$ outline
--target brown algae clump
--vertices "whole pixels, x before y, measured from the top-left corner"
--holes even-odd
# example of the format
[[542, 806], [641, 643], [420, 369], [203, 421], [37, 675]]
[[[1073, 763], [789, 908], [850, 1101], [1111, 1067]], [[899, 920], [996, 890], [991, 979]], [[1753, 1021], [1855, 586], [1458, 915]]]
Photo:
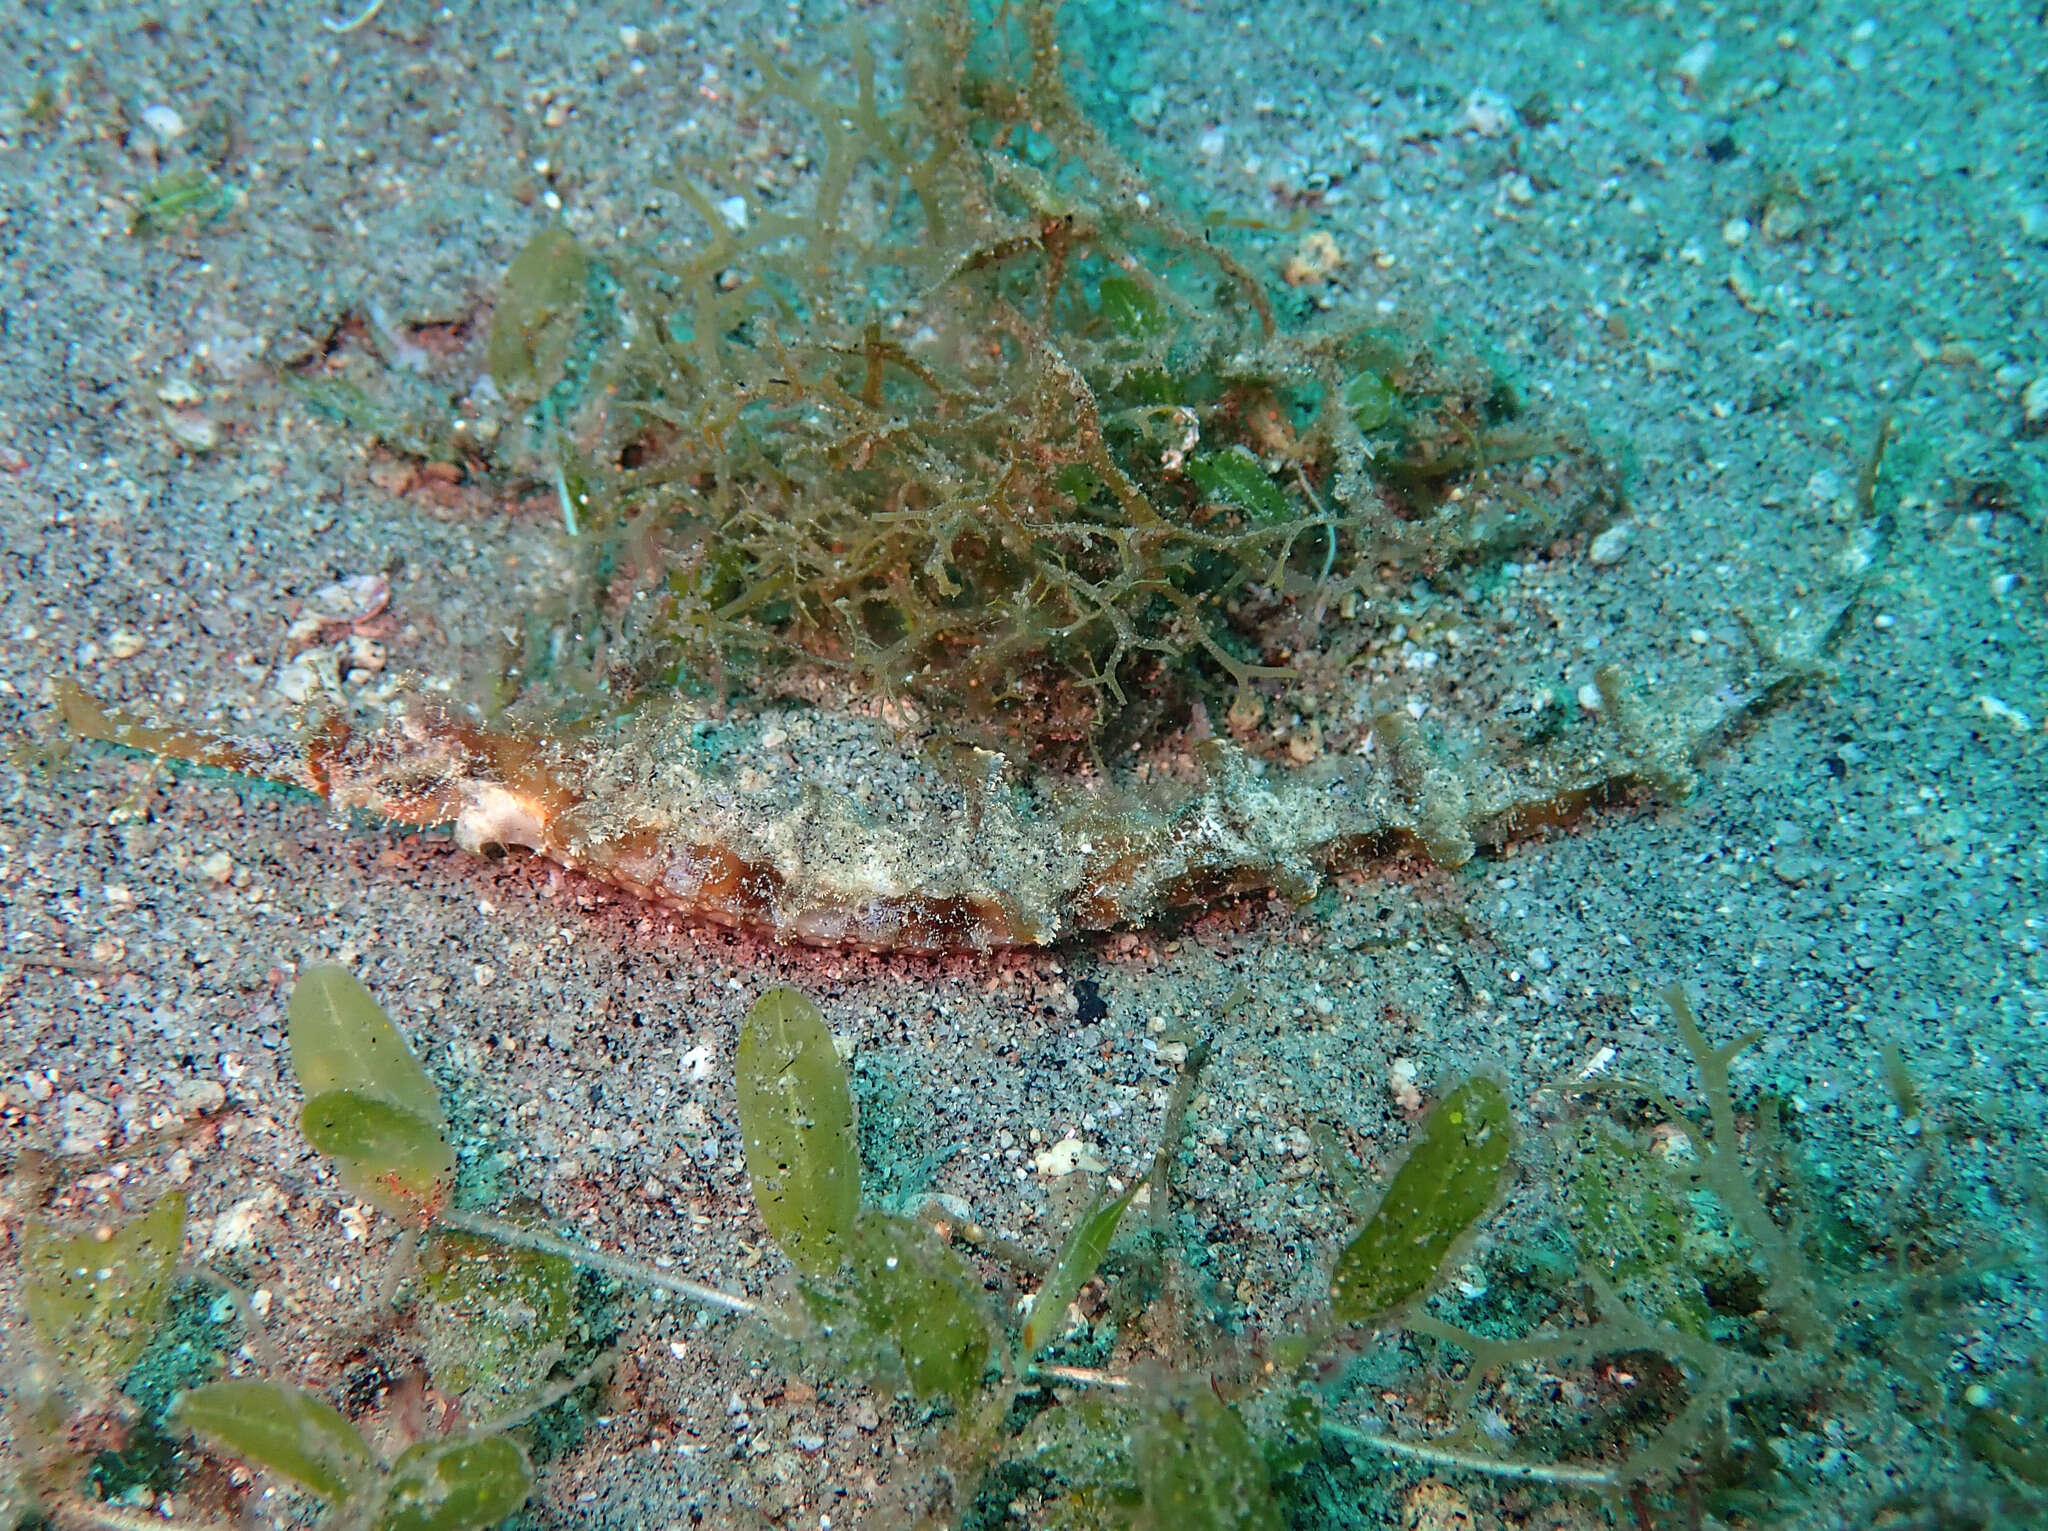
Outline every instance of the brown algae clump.
[[536, 449], [584, 536], [582, 589], [531, 627], [498, 696], [522, 715], [625, 705], [690, 689], [905, 702], [959, 739], [1065, 770], [1141, 750], [1185, 727], [1198, 705], [1218, 718], [1252, 682], [1298, 679], [1285, 657], [1319, 641], [1319, 620], [1417, 578], [1561, 535], [1616, 503], [1605, 464], [1555, 433], [1522, 428], [1512, 390], [1488, 366], [1383, 326], [1282, 327], [1261, 281], [1209, 234], [1185, 227], [1100, 138], [1066, 94], [1050, 7], [989, 30], [944, 10], [908, 49], [898, 105], [885, 106], [867, 50], [856, 40], [851, 101], [761, 59], [764, 91], [813, 118], [825, 152], [809, 210], [741, 212], [683, 184], [700, 236], [677, 253], [588, 258], [560, 228], [538, 234], [510, 271], [488, 346], [498, 387], [531, 403]]
[[1335, 868], [1412, 853], [1445, 865], [1628, 795], [1684, 796], [1698, 756], [1744, 717], [1810, 679], [1856, 597], [1853, 588], [1813, 642], [1761, 643], [1746, 674], [1679, 708], [1651, 709], [1611, 663], [1573, 709], [1554, 703], [1505, 564], [1563, 553], [1622, 512], [1614, 469], [1564, 424], [1526, 419], [1513, 387], [1469, 345], [1384, 324], [1289, 320], [1246, 261], [1178, 218], [1087, 122], [1068, 96], [1050, 7], [1005, 8], [987, 25], [947, 5], [914, 15], [892, 85], [856, 30], [844, 87], [759, 59], [762, 90], [821, 144], [807, 206], [755, 207], [674, 181], [698, 229], [669, 249], [585, 250], [562, 228], [542, 231], [512, 265], [486, 342], [491, 373], [527, 421], [506, 462], [554, 488], [574, 577], [504, 618], [511, 641], [466, 715], [411, 697], [369, 728], [333, 719], [295, 750], [135, 726], [67, 689], [66, 718], [80, 734], [299, 783], [345, 807], [410, 824], [447, 824], [471, 850], [525, 848], [704, 918], [807, 942], [925, 950], [1037, 944], [1252, 890], [1305, 898]]

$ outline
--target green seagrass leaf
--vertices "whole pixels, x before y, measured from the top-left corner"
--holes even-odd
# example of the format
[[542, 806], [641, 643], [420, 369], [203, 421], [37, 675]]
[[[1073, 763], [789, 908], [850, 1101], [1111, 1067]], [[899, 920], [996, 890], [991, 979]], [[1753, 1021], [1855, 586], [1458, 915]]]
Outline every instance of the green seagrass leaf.
[[1499, 1187], [1512, 1141], [1506, 1098], [1496, 1082], [1477, 1076], [1448, 1094], [1430, 1115], [1422, 1135], [1370, 1219], [1342, 1252], [1334, 1269], [1330, 1293], [1334, 1315], [1344, 1323], [1372, 1321], [1426, 1292], [1451, 1247], [1488, 1208]]
[[585, 303], [587, 260], [571, 233], [557, 226], [544, 229], [532, 238], [508, 267], [489, 327], [486, 363], [492, 380], [505, 394], [544, 393], [559, 380], [570, 338]]
[[1022, 1331], [1022, 1353], [1026, 1359], [1036, 1354], [1055, 1335], [1067, 1309], [1097, 1270], [1109, 1248], [1122, 1217], [1139, 1188], [1135, 1184], [1121, 1196], [1105, 1204], [1099, 1204], [1077, 1220], [1070, 1232], [1055, 1268], [1034, 1298]]
[[386, 1484], [384, 1504], [375, 1522], [376, 1531], [480, 1531], [505, 1519], [525, 1503], [531, 1488], [531, 1471], [523, 1449], [504, 1435], [480, 1435], [425, 1442], [408, 1449], [394, 1464]]
[[435, 1386], [450, 1397], [463, 1397], [473, 1418], [506, 1414], [532, 1394], [561, 1356], [573, 1311], [574, 1268], [568, 1259], [467, 1233], [439, 1229], [429, 1236], [421, 1263], [426, 1297], [419, 1310], [427, 1364]]
[[899, 1355], [913, 1392], [921, 1399], [944, 1395], [963, 1400], [980, 1382], [993, 1345], [978, 1282], [932, 1231], [916, 1223], [868, 1211], [861, 1215], [852, 1250], [851, 1284], [859, 1322], [869, 1339], [885, 1343]]
[[1135, 278], [1121, 275], [1103, 277], [1098, 289], [1101, 313], [1106, 322], [1121, 336], [1135, 340], [1149, 339], [1165, 333], [1168, 327], [1168, 316], [1155, 295]]
[[183, 1394], [173, 1408], [173, 1420], [212, 1444], [301, 1487], [333, 1505], [347, 1502], [375, 1473], [375, 1458], [352, 1424], [326, 1401], [305, 1390], [254, 1380], [230, 1380], [209, 1384]]
[[1241, 447], [1225, 451], [1200, 454], [1187, 463], [1189, 476], [1208, 500], [1235, 505], [1261, 520], [1278, 521], [1287, 517], [1288, 507], [1284, 495], [1255, 457]]
[[384, 1100], [346, 1090], [334, 1090], [312, 1097], [301, 1114], [300, 1129], [309, 1145], [335, 1160], [341, 1182], [351, 1193], [393, 1215], [412, 1222], [430, 1221], [447, 1203], [455, 1167], [455, 1155], [438, 1126]]
[[1154, 1526], [1175, 1531], [1281, 1531], [1285, 1524], [1270, 1490], [1265, 1460], [1236, 1411], [1209, 1391], [1196, 1391], [1182, 1404], [1161, 1409], [1134, 1437], [1136, 1465], [1145, 1505]]
[[753, 1195], [771, 1235], [799, 1273], [815, 1278], [832, 1274], [844, 1260], [859, 1210], [860, 1172], [848, 1078], [819, 1012], [806, 997], [783, 987], [762, 995], [744, 1022], [736, 1054], [736, 1087], [745, 1154]]
[[61, 1367], [103, 1385], [113, 1386], [131, 1369], [147, 1345], [163, 1309], [171, 1278], [182, 1250], [186, 1202], [181, 1192], [165, 1195], [144, 1214], [114, 1228], [105, 1239], [94, 1233], [66, 1236], [33, 1217], [23, 1227], [20, 1250], [24, 1307], [37, 1339]]
[[391, 1021], [364, 986], [339, 965], [319, 964], [305, 968], [294, 987], [288, 1005], [290, 1050], [293, 1069], [308, 1099], [338, 1089], [378, 1099], [441, 1128], [446, 1121], [438, 1090]]
[[1386, 425], [1396, 412], [1398, 399], [1388, 382], [1377, 372], [1367, 371], [1355, 376], [1344, 385], [1342, 397], [1344, 406], [1361, 432], [1369, 434]]

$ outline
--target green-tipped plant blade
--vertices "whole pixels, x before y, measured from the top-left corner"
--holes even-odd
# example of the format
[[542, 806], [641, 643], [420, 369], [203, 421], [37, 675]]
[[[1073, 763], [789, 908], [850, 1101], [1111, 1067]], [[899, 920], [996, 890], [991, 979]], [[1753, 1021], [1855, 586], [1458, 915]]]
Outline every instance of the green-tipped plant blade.
[[1512, 1142], [1506, 1099], [1497, 1083], [1479, 1076], [1464, 1083], [1444, 1098], [1429, 1117], [1422, 1135], [1370, 1219], [1342, 1252], [1332, 1273], [1332, 1311], [1341, 1322], [1358, 1323], [1375, 1320], [1426, 1292], [1451, 1247], [1488, 1208], [1497, 1192]]
[[816, 1006], [792, 989], [775, 989], [757, 1001], [744, 1023], [736, 1055], [736, 1089], [746, 1160], [754, 1198], [771, 1235], [799, 1273], [815, 1277], [830, 1275], [845, 1258], [859, 1209], [860, 1177], [851, 1098], [845, 1071]]
[[375, 1459], [354, 1426], [335, 1408], [306, 1390], [253, 1380], [231, 1380], [209, 1384], [183, 1394], [172, 1411], [175, 1421], [209, 1442], [312, 1493], [333, 1505], [347, 1502], [375, 1474]]
[[1108, 1250], [1121, 1219], [1139, 1188], [1135, 1185], [1115, 1200], [1096, 1206], [1075, 1222], [1053, 1271], [1033, 1300], [1022, 1333], [1023, 1354], [1027, 1359], [1038, 1352], [1057, 1333], [1066, 1310], [1094, 1274]]
[[455, 1167], [455, 1155], [438, 1126], [384, 1100], [346, 1090], [333, 1090], [311, 1098], [299, 1119], [302, 1134], [312, 1147], [335, 1160], [340, 1179], [351, 1193], [394, 1215], [410, 1221], [429, 1221], [446, 1205]]
[[1285, 1524], [1270, 1491], [1266, 1466], [1258, 1447], [1235, 1411], [1209, 1391], [1194, 1393], [1185, 1403], [1162, 1410], [1134, 1436], [1135, 1459], [1144, 1502], [1153, 1526], [1170, 1531], [1282, 1531]]
[[124, 1224], [80, 1235], [65, 1235], [32, 1217], [23, 1227], [20, 1258], [24, 1306], [34, 1334], [61, 1368], [112, 1386], [135, 1364], [155, 1330], [182, 1247], [187, 1201], [175, 1191], [161, 1198], [148, 1212]]
[[384, 1504], [375, 1524], [375, 1531], [480, 1531], [503, 1520], [524, 1505], [531, 1488], [531, 1471], [522, 1448], [503, 1435], [479, 1435], [423, 1443], [410, 1449], [394, 1464], [387, 1483]]
[[587, 261], [572, 235], [562, 227], [544, 228], [531, 239], [507, 269], [487, 338], [487, 364], [492, 381], [506, 394], [543, 393], [558, 380], [569, 343], [584, 307]]
[[294, 987], [288, 1005], [290, 1050], [293, 1069], [308, 1099], [339, 1089], [378, 1099], [441, 1128], [446, 1120], [438, 1090], [412, 1053], [404, 1039], [363, 985], [342, 967], [322, 964], [306, 967]]
[[851, 1279], [856, 1310], [866, 1338], [897, 1352], [913, 1392], [921, 1399], [941, 1395], [963, 1400], [980, 1382], [992, 1348], [989, 1320], [979, 1299], [980, 1285], [928, 1227], [870, 1211], [861, 1216], [853, 1244]]
[[1288, 506], [1284, 495], [1256, 458], [1241, 447], [1225, 451], [1200, 454], [1189, 462], [1187, 473], [1207, 500], [1235, 505], [1262, 521], [1280, 521], [1288, 515]]
[[421, 1263], [425, 1292], [419, 1313], [428, 1367], [436, 1388], [450, 1397], [463, 1397], [474, 1418], [508, 1413], [540, 1387], [563, 1350], [573, 1310], [574, 1268], [567, 1259], [472, 1234], [440, 1230], [429, 1236]]

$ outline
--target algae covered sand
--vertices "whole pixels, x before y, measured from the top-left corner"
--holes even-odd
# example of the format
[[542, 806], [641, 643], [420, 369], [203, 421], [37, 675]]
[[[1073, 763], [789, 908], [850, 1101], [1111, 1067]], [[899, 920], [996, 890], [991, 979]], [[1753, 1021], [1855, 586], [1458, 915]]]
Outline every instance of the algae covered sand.
[[[406, 697], [474, 698], [509, 607], [554, 610], [583, 576], [546, 474], [487, 471], [519, 417], [476, 391], [498, 283], [537, 230], [559, 219], [594, 253], [702, 229], [651, 190], [683, 160], [756, 225], [825, 163], [806, 113], [752, 102], [751, 46], [799, 71], [846, 57], [831, 15], [495, 14], [480, 21], [397, 4], [345, 37], [289, 6], [238, 21], [121, 7], [29, 19], [7, 67], [4, 667], [7, 1136], [91, 1161], [47, 1202], [68, 1231], [183, 1191], [188, 1255], [254, 1294], [275, 1356], [247, 1361], [342, 1405], [381, 1450], [404, 1441], [421, 1335], [385, 1303], [394, 1229], [341, 1192], [302, 1140], [282, 1043], [293, 972], [339, 959], [375, 991], [443, 1087], [470, 1197], [502, 1207], [528, 1197], [585, 1240], [755, 1294], [782, 1272], [752, 1212], [731, 1092], [740, 1017], [778, 982], [811, 995], [848, 1056], [871, 1185], [910, 1206], [925, 1194], [1049, 1262], [1098, 1178], [1149, 1167], [1185, 1049], [1212, 1041], [1177, 1159], [1177, 1313], [1113, 1307], [1128, 1265], [1083, 1298], [1117, 1369], [1154, 1355], [1237, 1386], [1219, 1334], [1282, 1334], [1309, 1322], [1355, 1219], [1419, 1137], [1411, 1117], [1478, 1070], [1503, 1080], [1519, 1143], [1508, 1191], [1438, 1288], [1436, 1318], [1475, 1331], [1559, 1312], [1561, 1278], [1519, 1258], [1571, 1223], [1574, 1166], [1628, 1186], [1642, 1167], [1583, 1137], [1549, 1150], [1559, 1087], [1590, 1067], [1698, 1098], [1657, 993], [1682, 979], [1712, 1033], [1764, 1032], [1733, 1069], [1746, 1131], [1779, 1099], [1794, 1167], [1870, 1267], [1986, 1272], [1948, 1294], [1912, 1375], [1878, 1357], [1855, 1399], [1821, 1394], [1739, 1424], [1784, 1470], [1712, 1514], [1851, 1525], [1876, 1502], [1994, 1504], [2024, 1455], [2036, 1306], [2029, 1185], [2038, 1130], [2040, 575], [2042, 265], [2036, 17], [1497, 10], [1485, 35], [1429, 10], [1069, 11], [1067, 50], [1083, 110], [1197, 228], [1208, 209], [1269, 227], [1223, 232], [1294, 324], [1352, 314], [1485, 347], [1540, 417], [1577, 421], [1618, 460], [1630, 512], [1461, 570], [1402, 571], [1316, 687], [1202, 695], [1211, 728], [1283, 790], [1353, 760], [1380, 716], [1567, 745], [1611, 738], [1610, 665], [1647, 698], [1748, 716], [1764, 653], [1826, 664], [1704, 756], [1691, 796], [1633, 797], [1462, 861], [1400, 853], [1129, 931], [1006, 956], [868, 956], [701, 928], [577, 874], [335, 819], [312, 800], [61, 742], [54, 685], [68, 678], [138, 718], [276, 740], [325, 692], [373, 722]], [[533, 1508], [546, 1523], [856, 1523], [930, 1467], [936, 1421], [857, 1376], [617, 1293], [620, 1358], [586, 1425], [537, 1453]], [[1509, 1456], [1597, 1459], [1529, 1394], [1492, 1393], [1461, 1423], [1438, 1358], [1413, 1336], [1378, 1341], [1357, 1364], [1381, 1382], [1333, 1399], [1359, 1427]], [[1395, 1525], [1452, 1495], [1483, 1523], [1601, 1523], [1599, 1497], [1360, 1451], [1325, 1453], [1295, 1513]], [[750, 755], [731, 771], [823, 780], [855, 805], [890, 785], [903, 730], [878, 713], [858, 729], [742, 688], [698, 742]], [[240, 1492], [219, 1467], [132, 1483], [203, 1519]], [[1175, 780], [1192, 698], [1141, 762]], [[1064, 1513], [1045, 1484], [1017, 1481], [1022, 1524]], [[1860, 595], [1829, 655], [1814, 650], [1848, 579]], [[149, 1149], [152, 1129], [219, 1111], [192, 1135]], [[1621, 1125], [1661, 1142], [1656, 1104]], [[1883, 473], [1861, 481], [1888, 416]]]

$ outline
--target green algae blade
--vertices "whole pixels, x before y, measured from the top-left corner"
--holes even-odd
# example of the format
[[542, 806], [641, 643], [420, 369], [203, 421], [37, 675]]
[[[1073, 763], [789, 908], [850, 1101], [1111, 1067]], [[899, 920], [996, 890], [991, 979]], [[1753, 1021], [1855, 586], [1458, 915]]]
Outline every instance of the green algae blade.
[[309, 1099], [332, 1091], [345, 1091], [382, 1101], [438, 1128], [447, 1124], [438, 1090], [376, 1000], [345, 968], [320, 963], [304, 969], [293, 989], [288, 1005], [290, 1051], [293, 1070]]
[[301, 1114], [300, 1131], [310, 1146], [335, 1161], [339, 1178], [350, 1193], [405, 1221], [428, 1222], [446, 1205], [455, 1167], [455, 1154], [437, 1126], [384, 1100], [338, 1089], [312, 1097]]
[[1368, 434], [1386, 425], [1395, 415], [1398, 401], [1393, 389], [1378, 373], [1367, 371], [1354, 376], [1343, 386], [1342, 403], [1361, 432]]
[[815, 1278], [831, 1275], [846, 1256], [859, 1212], [860, 1170], [847, 1076], [817, 1007], [795, 990], [780, 988], [763, 995], [745, 1018], [736, 1054], [736, 1088], [746, 1161], [755, 1201], [772, 1237], [799, 1273]]
[[524, 1402], [544, 1381], [562, 1351], [573, 1311], [574, 1268], [565, 1257], [512, 1246], [475, 1234], [438, 1230], [429, 1237], [421, 1262], [425, 1293], [420, 1316], [428, 1368], [435, 1386], [446, 1395], [464, 1397], [473, 1417], [492, 1417]]
[[531, 1488], [531, 1470], [522, 1448], [503, 1435], [483, 1435], [420, 1443], [403, 1454], [392, 1468], [381, 1513], [374, 1523], [376, 1531], [479, 1531], [508, 1517], [525, 1503]]
[[1236, 505], [1260, 521], [1277, 522], [1286, 519], [1290, 510], [1285, 497], [1255, 457], [1241, 447], [1230, 450], [1200, 454], [1188, 463], [1188, 475], [1208, 500]]
[[182, 1247], [186, 1210], [185, 1196], [175, 1192], [161, 1198], [147, 1213], [114, 1228], [69, 1237], [37, 1219], [29, 1218], [22, 1231], [20, 1251], [24, 1306], [35, 1337], [65, 1371], [82, 1375], [103, 1386], [117, 1383], [139, 1359], [156, 1327]]
[[331, 1504], [345, 1503], [375, 1474], [374, 1456], [352, 1424], [337, 1410], [316, 1395], [301, 1389], [251, 1379], [212, 1383], [183, 1394], [172, 1411], [176, 1422], [210, 1443], [308, 1491]]
[[943, 1395], [962, 1401], [980, 1382], [992, 1348], [989, 1326], [979, 1298], [980, 1284], [930, 1230], [918, 1224], [876, 1213], [862, 1215], [853, 1243], [851, 1275], [855, 1309], [865, 1337], [894, 1349], [901, 1360], [912, 1390], [919, 1399]]
[[1103, 278], [1098, 287], [1100, 311], [1103, 318], [1118, 335], [1131, 340], [1147, 340], [1166, 333], [1169, 327], [1168, 316], [1156, 297], [1139, 281], [1129, 276], [1113, 275]]
[[508, 268], [488, 332], [487, 367], [493, 382], [507, 395], [544, 393], [557, 380], [567, 356], [573, 332], [585, 300], [587, 260], [571, 233], [558, 226], [544, 229], [529, 241]]
[[1022, 1353], [1027, 1359], [1040, 1351], [1056, 1332], [1068, 1307], [1095, 1273], [1107, 1253], [1118, 1226], [1139, 1187], [1135, 1185], [1115, 1200], [1096, 1206], [1076, 1221], [1062, 1250], [1056, 1266], [1033, 1301], [1022, 1332]]
[[1428, 1118], [1423, 1135], [1395, 1177], [1375, 1213], [1339, 1256], [1331, 1281], [1332, 1312], [1341, 1323], [1365, 1323], [1379, 1318], [1426, 1292], [1452, 1247], [1486, 1210], [1498, 1190], [1512, 1141], [1506, 1100], [1498, 1083], [1482, 1077], [1468, 1080], [1444, 1098]]
[[1273, 1498], [1263, 1455], [1235, 1410], [1209, 1391], [1194, 1393], [1185, 1403], [1162, 1410], [1134, 1436], [1135, 1459], [1144, 1502], [1153, 1526], [1181, 1531], [1281, 1531], [1285, 1523]]

